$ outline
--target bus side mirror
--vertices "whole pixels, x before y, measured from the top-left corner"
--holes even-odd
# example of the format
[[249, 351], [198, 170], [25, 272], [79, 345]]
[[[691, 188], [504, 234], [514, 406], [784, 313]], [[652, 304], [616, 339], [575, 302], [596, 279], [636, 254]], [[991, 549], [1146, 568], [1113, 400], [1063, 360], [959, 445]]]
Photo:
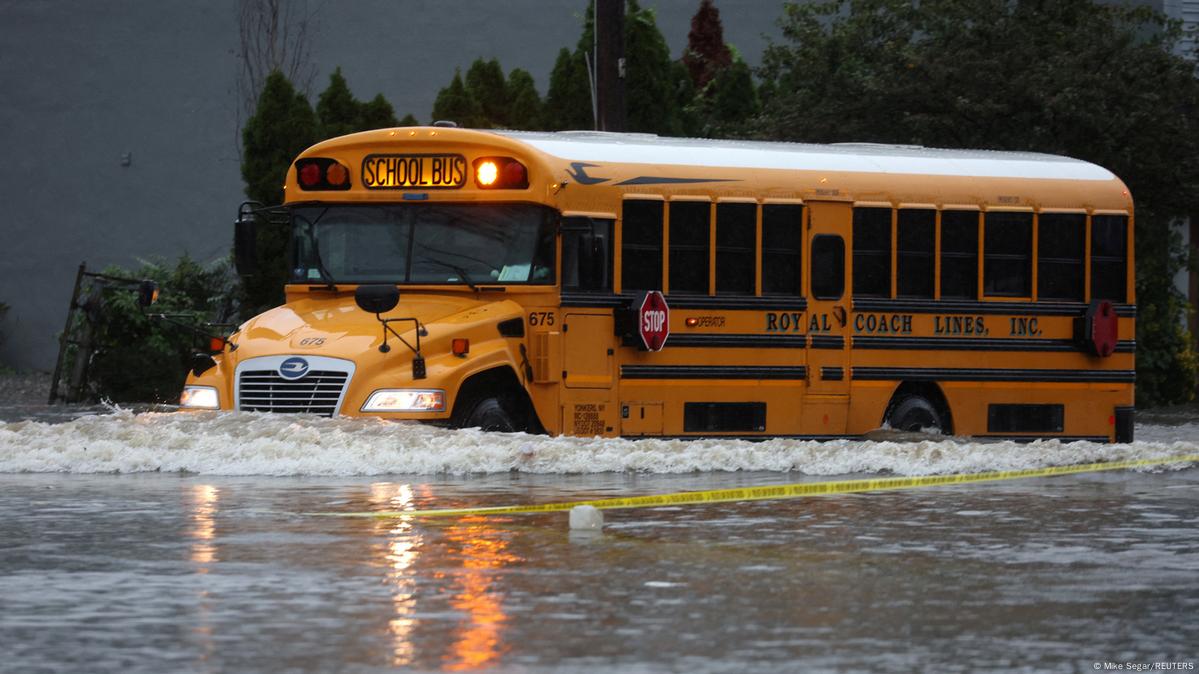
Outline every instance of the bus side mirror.
[[392, 310], [398, 303], [400, 295], [397, 287], [390, 284], [371, 284], [367, 285], [359, 285], [355, 292], [355, 300], [359, 308], [367, 312], [378, 315]]
[[234, 264], [239, 275], [246, 276], [254, 274], [256, 270], [256, 255], [257, 219], [256, 215], [243, 209], [240, 213], [235, 223], [234, 250]]

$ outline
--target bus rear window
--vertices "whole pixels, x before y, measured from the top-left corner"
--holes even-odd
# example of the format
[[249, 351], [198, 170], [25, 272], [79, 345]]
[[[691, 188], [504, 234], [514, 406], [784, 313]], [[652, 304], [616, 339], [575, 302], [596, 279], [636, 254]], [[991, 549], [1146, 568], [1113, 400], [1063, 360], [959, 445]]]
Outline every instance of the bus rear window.
[[1038, 299], [1082, 301], [1084, 293], [1084, 271], [1086, 215], [1081, 213], [1041, 213], [1038, 220]]
[[1092, 219], [1091, 271], [1092, 285], [1092, 299], [1106, 299], [1118, 302], [1126, 302], [1127, 274], [1126, 270], [1128, 217], [1123, 215], [1094, 215]]

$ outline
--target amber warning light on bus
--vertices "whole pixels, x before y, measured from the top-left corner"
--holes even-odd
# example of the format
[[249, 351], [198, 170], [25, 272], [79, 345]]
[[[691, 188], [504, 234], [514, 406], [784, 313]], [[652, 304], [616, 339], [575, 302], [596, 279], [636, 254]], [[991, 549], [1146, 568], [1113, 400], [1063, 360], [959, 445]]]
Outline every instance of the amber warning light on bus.
[[529, 185], [527, 168], [520, 162], [514, 159], [506, 157], [485, 157], [474, 160], [475, 181], [477, 186], [482, 189], [526, 189]]
[[349, 171], [345, 166], [333, 159], [321, 158], [298, 159], [295, 163], [297, 174], [297, 180], [301, 188], [306, 191], [313, 190], [334, 190], [341, 191], [350, 189]]

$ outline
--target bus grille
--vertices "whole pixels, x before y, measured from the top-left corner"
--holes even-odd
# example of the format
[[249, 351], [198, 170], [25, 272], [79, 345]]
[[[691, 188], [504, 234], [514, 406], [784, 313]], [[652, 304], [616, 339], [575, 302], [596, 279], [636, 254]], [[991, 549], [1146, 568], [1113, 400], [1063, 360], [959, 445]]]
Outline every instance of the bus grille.
[[284, 413], [308, 413], [326, 416], [334, 416], [349, 373], [329, 370], [312, 370], [300, 380], [290, 381], [283, 378], [274, 370], [248, 370], [241, 373], [239, 379], [239, 410]]

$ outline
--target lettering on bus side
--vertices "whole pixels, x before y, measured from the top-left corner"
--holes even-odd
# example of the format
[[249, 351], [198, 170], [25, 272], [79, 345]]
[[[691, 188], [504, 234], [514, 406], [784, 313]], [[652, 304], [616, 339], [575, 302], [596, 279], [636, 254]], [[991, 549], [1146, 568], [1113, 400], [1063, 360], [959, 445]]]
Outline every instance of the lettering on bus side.
[[948, 315], [948, 316], [934, 316], [934, 335], [951, 335], [984, 336], [990, 333], [984, 322], [984, 316], [968, 316]]
[[1042, 330], [1039, 327], [1037, 317], [1020, 317], [1018, 316], [1009, 318], [1010, 328], [1009, 336], [1039, 336], [1043, 334]]
[[912, 324], [913, 316], [909, 314], [857, 314], [854, 318], [854, 332], [862, 334], [897, 334], [906, 335], [912, 333]]
[[803, 325], [803, 312], [765, 312], [765, 331], [773, 333], [797, 333], [802, 331]]

